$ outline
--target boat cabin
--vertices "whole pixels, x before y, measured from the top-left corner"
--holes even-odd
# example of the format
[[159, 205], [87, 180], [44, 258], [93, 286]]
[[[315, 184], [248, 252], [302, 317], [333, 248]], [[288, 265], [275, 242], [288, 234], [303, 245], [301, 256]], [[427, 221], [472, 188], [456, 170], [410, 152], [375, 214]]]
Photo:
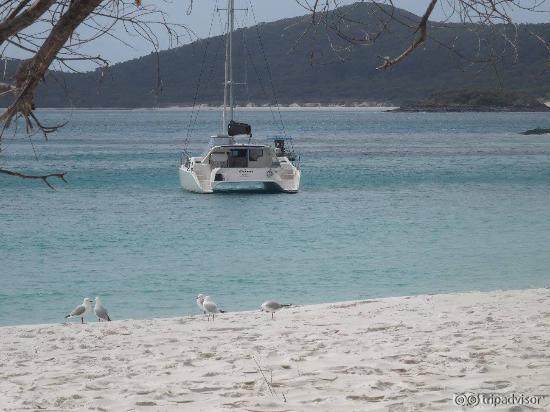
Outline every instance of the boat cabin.
[[269, 146], [256, 146], [248, 145], [246, 146], [218, 146], [213, 148], [210, 152], [208, 156], [211, 167], [216, 168], [270, 168], [277, 160], [274, 156], [273, 148]]

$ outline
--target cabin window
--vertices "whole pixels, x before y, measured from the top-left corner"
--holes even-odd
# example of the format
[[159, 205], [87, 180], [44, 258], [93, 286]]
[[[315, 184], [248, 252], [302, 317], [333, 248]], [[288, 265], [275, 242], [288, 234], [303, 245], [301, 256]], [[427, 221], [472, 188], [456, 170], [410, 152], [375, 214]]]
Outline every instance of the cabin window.
[[233, 149], [229, 152], [231, 153], [231, 157], [235, 158], [240, 157], [246, 157], [247, 155], [247, 150], [245, 149]]
[[255, 148], [256, 149], [250, 149], [249, 152], [249, 160], [252, 161], [258, 161], [259, 158], [263, 157], [263, 149], [259, 149]]
[[223, 152], [216, 152], [211, 154], [211, 160], [214, 162], [226, 162], [228, 158], [227, 153]]
[[246, 149], [231, 149], [229, 153], [229, 167], [247, 167], [248, 165], [248, 150]]

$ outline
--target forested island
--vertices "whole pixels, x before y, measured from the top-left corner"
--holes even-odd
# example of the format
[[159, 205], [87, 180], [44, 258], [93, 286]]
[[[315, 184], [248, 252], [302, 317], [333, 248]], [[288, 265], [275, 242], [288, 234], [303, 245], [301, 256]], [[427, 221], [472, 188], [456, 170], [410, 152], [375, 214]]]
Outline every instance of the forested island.
[[407, 103], [391, 111], [404, 112], [500, 112], [504, 111], [515, 112], [543, 112], [550, 111], [549, 107], [538, 99], [527, 93], [514, 91], [492, 90], [460, 89], [462, 90], [449, 90], [432, 94], [430, 98], [412, 103]]

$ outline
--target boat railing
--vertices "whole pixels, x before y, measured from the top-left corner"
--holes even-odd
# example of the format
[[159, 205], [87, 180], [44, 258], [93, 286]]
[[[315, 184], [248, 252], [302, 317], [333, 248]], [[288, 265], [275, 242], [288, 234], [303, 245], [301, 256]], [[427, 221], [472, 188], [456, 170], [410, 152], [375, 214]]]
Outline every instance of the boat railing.
[[185, 167], [188, 168], [190, 164], [191, 158], [190, 154], [184, 149], [181, 154], [180, 159], [180, 165]]
[[290, 161], [296, 161], [297, 157], [297, 154], [292, 150], [288, 150], [290, 151], [286, 151], [285, 155], [288, 159]]

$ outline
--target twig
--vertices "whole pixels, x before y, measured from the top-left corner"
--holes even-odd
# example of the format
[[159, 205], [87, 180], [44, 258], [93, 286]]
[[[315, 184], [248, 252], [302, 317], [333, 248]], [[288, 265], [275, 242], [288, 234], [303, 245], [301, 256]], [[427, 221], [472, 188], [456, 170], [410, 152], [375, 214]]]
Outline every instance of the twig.
[[28, 175], [13, 171], [5, 169], [0, 169], [0, 173], [24, 179], [42, 180], [43, 182], [53, 190], [56, 190], [54, 186], [53, 187], [47, 179], [55, 177], [62, 180], [63, 182], [68, 183], [65, 177], [66, 172], [60, 173], [55, 173], [44, 175]]
[[[274, 371], [270, 370], [270, 376], [271, 382], [267, 380], [267, 379], [264, 373], [258, 360], [253, 356], [252, 357], [257, 366], [259, 371], [267, 385], [270, 392], [272, 396], [276, 396], [277, 393], [273, 387], [273, 372]], [[281, 394], [282, 397], [284, 402], [286, 403], [287, 401], [285, 394], [282, 391]]]
[[270, 383], [267, 379], [263, 372], [259, 363], [253, 355], [252, 357], [257, 366], [259, 371], [267, 385], [270, 392], [272, 396], [275, 396], [275, 394]]
[[386, 57], [384, 63], [376, 68], [378, 69], [387, 69], [399, 63], [409, 55], [417, 48], [425, 42], [427, 37], [427, 25], [429, 18], [432, 13], [435, 6], [438, 0], [431, 0], [423, 16], [416, 29], [420, 33], [416, 40], [400, 55], [396, 58], [392, 58]]

